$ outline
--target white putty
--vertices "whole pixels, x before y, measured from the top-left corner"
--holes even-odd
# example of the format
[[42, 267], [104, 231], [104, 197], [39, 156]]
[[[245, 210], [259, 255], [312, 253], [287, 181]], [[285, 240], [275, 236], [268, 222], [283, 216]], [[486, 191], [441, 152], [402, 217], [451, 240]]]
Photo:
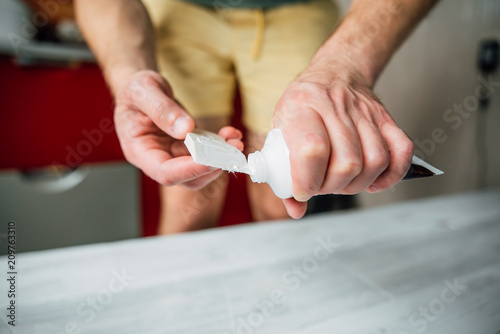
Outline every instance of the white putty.
[[245, 173], [250, 175], [252, 174], [248, 165], [245, 155], [235, 147], [226, 142], [223, 138], [211, 132], [195, 129], [192, 133], [188, 133], [184, 142], [195, 162], [200, 164], [225, 170], [224, 171]]

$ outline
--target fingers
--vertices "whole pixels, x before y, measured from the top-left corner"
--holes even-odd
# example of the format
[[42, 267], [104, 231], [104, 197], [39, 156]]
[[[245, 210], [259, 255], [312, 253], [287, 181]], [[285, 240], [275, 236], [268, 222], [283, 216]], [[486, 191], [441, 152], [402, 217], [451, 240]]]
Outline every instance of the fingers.
[[337, 110], [324, 116], [328, 131], [332, 147], [327, 173], [319, 194], [343, 193], [344, 188], [350, 184], [361, 172], [363, 167], [363, 155], [358, 132], [351, 118], [348, 113], [340, 109], [346, 107], [336, 106]]
[[215, 171], [222, 172], [211, 167], [201, 165], [194, 162], [191, 156], [187, 155], [184, 156], [174, 157], [166, 151], [165, 144], [161, 142], [161, 139], [156, 136], [144, 136], [128, 143], [128, 149], [125, 151], [127, 160], [139, 168], [156, 181], [163, 185], [169, 186], [179, 184], [186, 183], [195, 179], [209, 174]]
[[[385, 189], [397, 183], [403, 178], [409, 167], [411, 161], [413, 148], [412, 143], [396, 125], [384, 107], [367, 91], [359, 92], [341, 84], [325, 91], [323, 86], [298, 85], [290, 92], [285, 92], [275, 113], [275, 126], [281, 128], [290, 152], [290, 157], [294, 198], [299, 201], [306, 201], [312, 196], [320, 194], [355, 194], [367, 189], [372, 192]], [[292, 202], [286, 202], [287, 209], [294, 215], [299, 215], [303, 208]]]
[[364, 118], [361, 118], [358, 123], [357, 130], [359, 134], [361, 148], [362, 150], [362, 159], [363, 163], [361, 172], [350, 182], [348, 186], [343, 189], [342, 194], [355, 194], [361, 192], [373, 183], [377, 178], [381, 174], [385, 171], [389, 164], [390, 160], [387, 145], [379, 130], [376, 125], [368, 121]]
[[216, 179], [221, 175], [223, 171], [221, 170], [216, 170], [212, 172], [203, 176], [197, 178], [191, 181], [184, 183], [183, 186], [184, 186], [191, 190], [199, 190], [205, 187]]
[[169, 135], [177, 139], [184, 139], [187, 133], [192, 131], [195, 125], [194, 121], [185, 110], [178, 105], [173, 99], [171, 90], [167, 83], [159, 74], [152, 72], [147, 72], [133, 81], [130, 85], [127, 92], [127, 96], [138, 109], [149, 117], [156, 125], [160, 129]]
[[243, 135], [241, 131], [231, 126], [226, 126], [222, 128], [219, 131], [218, 135], [222, 137], [227, 140], [230, 139], [242, 139], [243, 137]]
[[[211, 182], [220, 175], [223, 171], [195, 163], [184, 144], [180, 140], [184, 139], [187, 133], [191, 132], [195, 126], [194, 121], [184, 109], [174, 101], [172, 91], [169, 85], [158, 73], [151, 71], [140, 71], [130, 81], [127, 87], [116, 100], [115, 119], [117, 133], [124, 153], [127, 160], [142, 170], [148, 175], [160, 183], [167, 186], [181, 184], [189, 188], [198, 189]], [[225, 127], [219, 132], [227, 141], [242, 151], [243, 147], [241, 132], [231, 127]]]
[[381, 132], [387, 144], [390, 157], [390, 161], [387, 168], [374, 182], [367, 190], [370, 192], [378, 192], [384, 190], [393, 186], [400, 181], [404, 177], [410, 166], [413, 154], [413, 144], [406, 134], [392, 122], [388, 122], [381, 127]]
[[[299, 201], [306, 201], [318, 192], [323, 183], [328, 163], [330, 152], [330, 141], [322, 120], [318, 113], [313, 110], [304, 110], [306, 111], [290, 112], [280, 118], [275, 118], [275, 126], [279, 127], [282, 131], [290, 153], [291, 172], [293, 187], [293, 195]], [[291, 210], [297, 206], [288, 206]]]
[[241, 151], [243, 151], [244, 147], [244, 143], [242, 141], [243, 135], [241, 131], [231, 126], [226, 126], [221, 129], [218, 134], [222, 137], [230, 144], [234, 146], [240, 150]]
[[288, 198], [290, 199], [282, 199], [288, 214], [294, 219], [298, 219], [302, 217], [303, 217], [306, 212], [307, 208], [307, 202], [300, 202], [292, 198]]
[[[169, 186], [179, 184], [187, 184], [191, 181], [196, 180], [199, 187], [203, 182], [204, 179], [200, 181], [202, 177], [210, 174], [215, 177], [209, 179], [211, 180], [206, 182], [207, 185], [212, 180], [222, 173], [222, 170], [215, 169], [215, 168], [202, 165], [195, 163], [190, 156], [183, 156], [164, 160], [156, 171], [152, 170], [150, 175], [157, 175], [156, 180], [163, 185]], [[144, 167], [144, 169], [148, 167]]]

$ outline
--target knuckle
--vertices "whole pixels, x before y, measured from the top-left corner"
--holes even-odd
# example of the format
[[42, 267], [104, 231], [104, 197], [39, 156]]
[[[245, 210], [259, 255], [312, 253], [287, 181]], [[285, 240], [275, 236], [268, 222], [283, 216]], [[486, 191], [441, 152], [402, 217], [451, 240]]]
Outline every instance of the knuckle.
[[144, 74], [140, 76], [137, 79], [139, 85], [147, 87], [154, 86], [158, 86], [158, 83], [157, 78], [151, 75], [146, 75]]
[[361, 173], [363, 166], [361, 159], [357, 158], [351, 158], [340, 161], [334, 163], [333, 168], [333, 172], [337, 177], [344, 178], [353, 178]]
[[413, 154], [414, 150], [414, 146], [413, 142], [409, 139], [407, 139], [400, 143], [401, 151], [401, 153], [410, 159]]
[[390, 157], [388, 152], [384, 150], [382, 151], [369, 152], [364, 162], [365, 166], [370, 169], [376, 171], [382, 171], [386, 169], [389, 165], [390, 161]]
[[310, 98], [310, 93], [306, 91], [302, 90], [295, 90], [287, 94], [287, 99], [291, 102], [295, 102], [307, 100]]
[[[133, 79], [128, 85], [124, 91], [122, 96], [118, 99], [120, 100], [122, 99], [133, 105], [138, 102], [148, 99], [148, 88], [154, 85], [154, 80], [150, 78], [148, 79], [142, 77], [138, 77], [140, 78]], [[144, 82], [149, 81], [151, 82]]]
[[318, 134], [314, 133], [308, 133], [304, 135], [298, 150], [300, 157], [304, 159], [309, 159], [328, 158], [330, 151], [330, 146], [328, 140], [322, 136]]
[[163, 123], [170, 127], [172, 126], [179, 115], [179, 113], [172, 110], [172, 102], [167, 99], [165, 99], [160, 102], [154, 106], [153, 110], [153, 114], [158, 118], [159, 122], [163, 124]]

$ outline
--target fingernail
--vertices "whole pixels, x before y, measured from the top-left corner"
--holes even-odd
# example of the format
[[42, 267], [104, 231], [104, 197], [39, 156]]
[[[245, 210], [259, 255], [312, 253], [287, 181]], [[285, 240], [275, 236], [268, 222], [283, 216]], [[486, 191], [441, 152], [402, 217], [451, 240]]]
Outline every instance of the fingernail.
[[306, 202], [312, 197], [306, 194], [296, 194], [298, 195], [294, 195], [294, 197], [297, 201], [302, 202]]
[[380, 190], [377, 186], [373, 185], [372, 185], [368, 187], [367, 190], [367, 191], [372, 193], [379, 192]]
[[186, 115], [180, 115], [176, 120], [172, 128], [174, 134], [180, 136], [184, 134], [188, 131], [190, 124], [190, 118]]

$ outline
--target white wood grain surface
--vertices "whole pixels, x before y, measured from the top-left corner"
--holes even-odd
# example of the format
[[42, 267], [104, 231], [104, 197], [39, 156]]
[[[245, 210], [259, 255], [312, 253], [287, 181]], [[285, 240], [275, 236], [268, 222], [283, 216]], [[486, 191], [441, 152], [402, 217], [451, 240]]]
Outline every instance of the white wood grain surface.
[[[166, 237], [156, 237], [22, 254], [18, 255], [19, 266], [16, 327], [6, 324], [6, 280], [2, 279], [0, 300], [1, 310], [0, 333], [175, 333], [179, 334], [224, 333], [295, 333], [305, 334], [334, 333], [391, 333], [400, 334], [423, 333], [475, 333], [494, 334], [500, 332], [500, 190], [429, 199], [362, 211], [320, 215], [301, 220], [239, 226]], [[6, 257], [1, 257], [0, 268], [6, 273]]]

